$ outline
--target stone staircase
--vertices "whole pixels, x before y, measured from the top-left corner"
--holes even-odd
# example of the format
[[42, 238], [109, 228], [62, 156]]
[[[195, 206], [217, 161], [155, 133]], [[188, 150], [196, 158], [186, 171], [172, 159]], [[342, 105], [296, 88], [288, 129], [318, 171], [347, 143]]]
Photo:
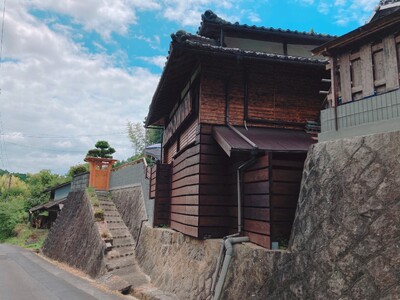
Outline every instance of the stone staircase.
[[104, 213], [104, 220], [111, 235], [111, 237], [106, 241], [110, 241], [111, 245], [108, 250], [106, 257], [106, 267], [107, 273], [97, 280], [111, 289], [124, 293], [130, 293], [140, 300], [178, 300], [175, 295], [162, 292], [150, 283], [150, 278], [142, 272], [137, 263], [135, 256], [135, 242], [120, 215], [108, 192], [102, 191], [96, 191], [97, 198]]
[[108, 248], [108, 251], [106, 257], [106, 267], [107, 273], [101, 277], [99, 281], [106, 284], [110, 289], [117, 290], [121, 292], [127, 292], [130, 290], [149, 284], [150, 280], [140, 269], [135, 258], [135, 243], [129, 231], [121, 217], [115, 205], [109, 196], [108, 192], [100, 191], [95, 191], [100, 204], [100, 208], [104, 211], [104, 220], [111, 235], [109, 239], [112, 246]]

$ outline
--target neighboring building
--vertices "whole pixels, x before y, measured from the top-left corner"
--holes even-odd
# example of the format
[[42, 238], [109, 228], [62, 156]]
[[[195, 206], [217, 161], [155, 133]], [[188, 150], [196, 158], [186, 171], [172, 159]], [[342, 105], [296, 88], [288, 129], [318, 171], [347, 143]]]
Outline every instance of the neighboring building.
[[161, 160], [161, 144], [159, 143], [157, 144], [155, 144], [147, 146], [144, 150], [144, 154], [145, 156], [150, 158], [155, 161], [157, 161]]
[[338, 138], [400, 130], [400, 92], [399, 88], [400, 54], [400, 1], [382, 1], [372, 17], [369, 23], [323, 45], [313, 50], [316, 55], [323, 55], [329, 58], [328, 68], [331, 72], [331, 88], [328, 98], [328, 108], [321, 113], [321, 133], [318, 140], [323, 141]]
[[67, 182], [45, 190], [43, 193], [47, 193], [50, 192], [50, 198], [49, 202], [34, 207], [29, 210], [29, 215], [32, 226], [39, 228], [50, 228], [55, 221], [63, 207], [65, 202], [71, 189], [71, 182]]
[[272, 241], [284, 242], [289, 239], [297, 203], [303, 166], [309, 146], [315, 141], [305, 131], [306, 122], [318, 120], [323, 99], [318, 91], [329, 88], [320, 81], [330, 75], [325, 69], [325, 61], [311, 56], [310, 50], [334, 38], [326, 35], [235, 24], [223, 20], [208, 10], [202, 17], [203, 21], [197, 36], [181, 31], [173, 35], [168, 59], [159, 84], [152, 101], [145, 126], [159, 126], [164, 128], [162, 162], [152, 169], [150, 194], [155, 200], [154, 226], [166, 225], [185, 234], [199, 238], [221, 237], [240, 231], [256, 243], [269, 249]]

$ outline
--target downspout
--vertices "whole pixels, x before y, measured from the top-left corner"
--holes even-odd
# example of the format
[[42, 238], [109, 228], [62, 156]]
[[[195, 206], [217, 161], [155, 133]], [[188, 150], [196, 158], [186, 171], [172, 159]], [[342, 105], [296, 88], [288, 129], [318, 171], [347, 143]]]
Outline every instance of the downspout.
[[[226, 116], [225, 114], [226, 125], [253, 147], [252, 154], [251, 152], [252, 157], [237, 168], [237, 183], [238, 217], [238, 230], [236, 234], [224, 237], [221, 246], [217, 262], [216, 270], [214, 274], [211, 289], [213, 300], [219, 300], [221, 295], [230, 263], [233, 253], [233, 245], [237, 243], [248, 242], [250, 238], [246, 237], [238, 237], [242, 232], [242, 219], [241, 174], [245, 169], [255, 162], [255, 156], [258, 150], [257, 144], [255, 144], [229, 123], [229, 88], [227, 83], [225, 88], [226, 94]], [[222, 266], [221, 265], [222, 258], [224, 254], [224, 248], [225, 250], [225, 255]]]

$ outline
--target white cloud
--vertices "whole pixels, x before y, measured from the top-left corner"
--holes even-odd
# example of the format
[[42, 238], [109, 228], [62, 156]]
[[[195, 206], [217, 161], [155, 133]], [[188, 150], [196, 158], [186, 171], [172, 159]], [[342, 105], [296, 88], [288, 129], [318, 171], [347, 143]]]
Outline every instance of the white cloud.
[[254, 23], [258, 23], [261, 22], [261, 18], [260, 17], [257, 13], [253, 12], [250, 12], [248, 15], [249, 20]]
[[45, 10], [49, 10], [72, 17], [75, 22], [83, 25], [86, 30], [97, 32], [105, 38], [109, 38], [112, 32], [116, 32], [120, 34], [126, 34], [130, 25], [137, 22], [136, 10], [151, 10], [160, 9], [160, 5], [156, 1], [150, 0], [143, 1], [139, 0], [80, 0], [56, 1], [52, 0], [25, 0], [25, 4], [38, 9]]
[[147, 62], [159, 67], [159, 68], [163, 69], [165, 65], [167, 60], [166, 56], [154, 56], [152, 57], [139, 57], [139, 59], [140, 59]]
[[318, 6], [318, 11], [323, 14], [327, 15], [330, 11], [330, 4], [329, 4], [325, 2], [320, 2]]
[[[85, 154], [78, 151], [92, 148], [98, 139], [107, 139], [117, 151], [115, 157], [121, 159], [125, 159], [133, 154], [128, 139], [124, 133], [127, 121], [140, 122], [146, 116], [151, 99], [160, 76], [142, 68], [122, 69], [114, 66], [114, 58], [104, 54], [92, 55], [70, 39], [68, 35], [52, 30], [45, 24], [28, 13], [27, 6], [14, 2], [8, 6], [5, 23], [4, 56], [7, 60], [1, 65], [0, 84], [2, 91], [0, 98], [0, 107], [4, 132], [10, 133], [9, 137], [3, 136], [9, 160], [8, 168], [12, 171], [33, 172], [46, 168], [63, 173], [72, 165], [82, 162]], [[71, 138], [65, 139], [50, 139], [49, 136], [66, 136]], [[91, 136], [104, 133], [106, 136]]]

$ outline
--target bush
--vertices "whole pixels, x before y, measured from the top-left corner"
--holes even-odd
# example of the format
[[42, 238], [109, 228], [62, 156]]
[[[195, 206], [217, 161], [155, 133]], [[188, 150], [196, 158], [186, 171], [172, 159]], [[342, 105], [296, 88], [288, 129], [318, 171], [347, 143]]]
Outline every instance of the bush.
[[2, 241], [9, 237], [13, 236], [14, 232], [14, 228], [15, 228], [17, 224], [22, 223], [26, 221], [26, 213], [24, 210], [24, 201], [13, 200], [8, 202], [0, 202], [0, 241]]
[[95, 211], [94, 216], [96, 221], [104, 221], [104, 211], [98, 208], [96, 208]]

